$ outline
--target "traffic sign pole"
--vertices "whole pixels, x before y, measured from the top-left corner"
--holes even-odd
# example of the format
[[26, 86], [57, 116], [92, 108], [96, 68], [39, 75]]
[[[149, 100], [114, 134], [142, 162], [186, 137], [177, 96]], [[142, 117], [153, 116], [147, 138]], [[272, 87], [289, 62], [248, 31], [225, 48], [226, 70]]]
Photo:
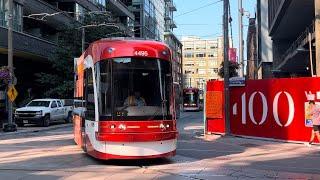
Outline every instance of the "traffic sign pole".
[[[13, 0], [8, 0], [8, 6], [9, 4], [8, 13], [8, 66], [10, 74], [10, 79], [8, 85], [8, 93], [10, 93], [9, 90], [12, 86], [14, 77], [13, 72], [13, 40], [12, 42], [13, 36], [13, 29], [12, 31], [13, 25]], [[17, 131], [17, 126], [13, 121], [13, 104], [9, 99], [8, 104], [8, 124], [5, 124], [4, 127], [4, 131], [7, 132]]]

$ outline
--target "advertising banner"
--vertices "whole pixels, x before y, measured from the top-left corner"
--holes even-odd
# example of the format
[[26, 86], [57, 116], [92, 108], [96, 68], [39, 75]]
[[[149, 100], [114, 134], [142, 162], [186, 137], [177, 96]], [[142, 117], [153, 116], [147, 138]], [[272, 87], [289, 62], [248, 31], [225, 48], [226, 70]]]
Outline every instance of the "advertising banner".
[[237, 62], [237, 49], [235, 48], [229, 48], [229, 61], [236, 62]]

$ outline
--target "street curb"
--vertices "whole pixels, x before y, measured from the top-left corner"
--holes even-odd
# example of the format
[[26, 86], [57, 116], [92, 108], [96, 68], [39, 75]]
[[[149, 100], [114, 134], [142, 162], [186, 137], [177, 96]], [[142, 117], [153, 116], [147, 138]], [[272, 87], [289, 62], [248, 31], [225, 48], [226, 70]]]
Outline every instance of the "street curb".
[[71, 127], [74, 125], [70, 123], [70, 124], [54, 125], [50, 127], [39, 127], [39, 129], [33, 129], [27, 130], [29, 129], [24, 130], [20, 130], [19, 132], [19, 130], [15, 132], [0, 132], [0, 138], [8, 136], [24, 134], [39, 132], [49, 131], [50, 130], [54, 130], [62, 128]]

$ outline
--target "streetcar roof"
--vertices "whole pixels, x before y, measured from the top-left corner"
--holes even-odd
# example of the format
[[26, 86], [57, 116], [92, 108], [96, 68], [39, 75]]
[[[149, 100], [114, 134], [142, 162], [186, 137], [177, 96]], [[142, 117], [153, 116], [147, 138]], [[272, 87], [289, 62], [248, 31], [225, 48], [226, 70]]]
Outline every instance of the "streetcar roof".
[[171, 61], [171, 51], [169, 47], [165, 44], [161, 42], [151, 40], [129, 39], [116, 38], [114, 39], [103, 39], [93, 42], [84, 53], [81, 57], [85, 58], [91, 55], [94, 62], [95, 63], [102, 60], [116, 58], [125, 57], [150, 58], [154, 58], [166, 60]]

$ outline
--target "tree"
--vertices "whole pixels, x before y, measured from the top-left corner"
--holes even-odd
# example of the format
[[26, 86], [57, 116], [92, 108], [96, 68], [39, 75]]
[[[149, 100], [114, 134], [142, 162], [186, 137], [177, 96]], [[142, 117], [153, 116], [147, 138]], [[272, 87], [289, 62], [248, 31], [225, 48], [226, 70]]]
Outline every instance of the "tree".
[[[237, 62], [229, 61], [229, 77], [232, 78], [230, 77], [234, 77], [238, 76], [238, 72], [237, 71], [240, 67], [240, 66]], [[222, 62], [220, 66], [220, 68], [218, 74], [222, 79], [224, 76], [224, 62]]]
[[83, 23], [76, 22], [60, 32], [59, 31], [58, 38], [58, 42], [56, 50], [53, 54], [49, 59], [51, 63], [52, 67], [52, 72], [44, 72], [36, 74], [37, 78], [37, 82], [40, 84], [44, 91], [42, 95], [43, 97], [62, 98], [73, 98], [74, 80], [74, 58], [81, 56], [81, 49], [82, 35], [80, 27], [88, 25], [91, 27], [85, 28], [85, 32], [86, 36], [85, 42], [91, 43], [102, 38], [105, 38], [107, 34], [117, 34], [118, 28], [112, 27], [97, 26], [100, 24], [113, 23], [114, 19], [110, 15], [104, 14], [88, 14], [84, 19]]

